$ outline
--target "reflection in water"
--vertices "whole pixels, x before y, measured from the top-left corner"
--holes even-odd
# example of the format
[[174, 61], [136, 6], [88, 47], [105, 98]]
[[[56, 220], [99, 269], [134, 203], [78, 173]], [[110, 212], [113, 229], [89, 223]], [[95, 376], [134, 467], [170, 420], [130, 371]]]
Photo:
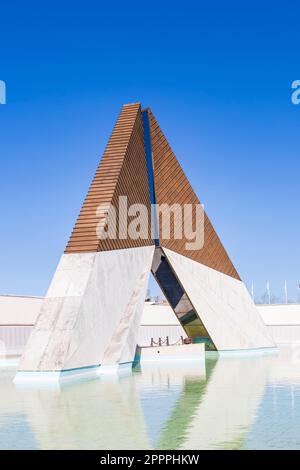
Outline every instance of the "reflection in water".
[[186, 438], [181, 447], [186, 449], [190, 448], [197, 449], [215, 448], [230, 449], [239, 449], [248, 430], [255, 419], [257, 409], [262, 399], [267, 379], [268, 370], [275, 357], [261, 356], [263, 357], [220, 358], [215, 366], [204, 396], [195, 413], [186, 435]]
[[241, 357], [210, 359], [206, 360], [206, 371], [203, 367], [187, 366], [136, 369], [131, 375], [117, 379], [99, 379], [73, 383], [56, 388], [16, 388], [12, 381], [15, 370], [0, 370], [1, 399], [0, 404], [0, 448], [83, 449], [87, 448], [100, 449], [194, 449], [223, 448], [227, 449], [284, 448], [300, 448], [300, 374], [299, 359], [294, 350], [289, 348], [281, 351], [279, 356]]
[[276, 361], [272, 363], [269, 372], [268, 383], [266, 387], [264, 397], [261, 403], [257, 419], [253, 426], [249, 431], [242, 448], [253, 449], [300, 449], [300, 348], [299, 344], [295, 344], [292, 348], [288, 347], [282, 348], [280, 355]]
[[201, 402], [206, 391], [207, 383], [209, 383], [210, 377], [216, 363], [215, 359], [214, 361], [207, 361], [206, 367], [206, 381], [203, 377], [195, 375], [187, 375], [182, 391], [181, 395], [173, 410], [172, 414], [162, 430], [158, 445], [158, 449], [179, 449], [185, 440], [186, 439], [185, 435], [193, 420], [197, 408]]
[[[205, 367], [202, 362], [198, 365], [193, 365], [187, 364], [179, 366], [154, 368], [149, 366], [143, 366], [141, 373], [136, 375], [136, 381], [149, 438], [150, 444], [153, 449], [177, 448], [181, 440], [183, 429], [189, 422], [189, 418], [193, 415], [193, 411], [201, 399], [202, 391], [206, 387]], [[177, 419], [174, 427], [173, 423], [175, 416]], [[185, 404], [185, 408], [182, 414], [183, 404]]]
[[57, 389], [19, 389], [18, 393], [22, 395], [24, 411], [36, 437], [39, 448], [46, 449], [52, 448], [59, 449], [67, 448], [72, 449], [118, 449], [121, 445], [122, 449], [141, 448], [149, 448], [146, 430], [134, 380], [130, 377], [124, 377], [119, 380], [99, 380], [85, 381], [62, 386], [61, 390]]

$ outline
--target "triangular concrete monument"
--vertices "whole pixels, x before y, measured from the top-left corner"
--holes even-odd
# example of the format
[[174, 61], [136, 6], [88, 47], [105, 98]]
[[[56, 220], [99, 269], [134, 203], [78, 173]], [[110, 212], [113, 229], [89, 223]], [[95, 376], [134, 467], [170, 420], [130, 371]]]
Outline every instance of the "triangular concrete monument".
[[157, 122], [149, 109], [141, 110], [140, 103], [123, 106], [73, 230], [43, 303], [34, 331], [31, 335], [20, 363], [17, 378], [32, 378], [35, 372], [42, 373], [44, 379], [58, 378], [69, 372], [77, 373], [94, 368], [132, 363], [136, 351], [138, 329], [143, 309], [149, 273], [152, 272], [188, 336], [205, 342], [208, 349], [225, 350], [241, 350], [275, 347], [269, 336], [252, 300], [172, 151]]

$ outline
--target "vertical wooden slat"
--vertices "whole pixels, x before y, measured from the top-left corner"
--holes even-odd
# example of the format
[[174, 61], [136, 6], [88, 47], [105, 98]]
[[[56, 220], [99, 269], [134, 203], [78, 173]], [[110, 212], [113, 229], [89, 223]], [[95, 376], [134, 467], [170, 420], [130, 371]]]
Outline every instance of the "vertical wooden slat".
[[97, 207], [101, 204], [111, 204], [115, 207], [117, 214], [117, 229], [119, 225], [118, 211], [119, 207], [119, 196], [128, 196], [128, 206], [138, 203], [145, 205], [150, 216], [150, 201], [142, 119], [140, 103], [124, 105], [122, 109], [86, 197], [64, 253], [92, 252], [151, 245], [153, 241], [149, 232], [147, 240], [139, 239], [135, 240], [130, 238], [123, 240], [118, 237], [113, 240], [99, 240], [97, 234], [97, 226], [100, 220], [96, 213]]
[[[166, 203], [170, 205], [175, 204], [191, 204], [194, 206], [200, 203], [164, 135], [151, 111], [148, 110], [149, 116], [153, 161], [153, 171], [154, 175], [156, 203], [161, 204]], [[190, 241], [183, 237], [182, 239], [163, 239], [161, 225], [159, 234], [161, 246], [167, 248], [219, 271], [240, 280], [240, 278], [238, 274], [223, 246], [206, 213], [204, 219], [204, 245], [202, 249], [198, 250], [186, 250], [186, 243]], [[171, 224], [171, 233], [174, 228], [174, 224]]]

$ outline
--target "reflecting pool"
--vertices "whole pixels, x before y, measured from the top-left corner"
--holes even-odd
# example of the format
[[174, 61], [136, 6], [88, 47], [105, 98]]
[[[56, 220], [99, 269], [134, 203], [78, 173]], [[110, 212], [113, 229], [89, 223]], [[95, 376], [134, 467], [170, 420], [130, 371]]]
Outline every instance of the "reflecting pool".
[[16, 369], [7, 367], [0, 368], [0, 449], [250, 449], [300, 449], [300, 345], [281, 348], [277, 354], [257, 356], [208, 357], [203, 365], [188, 364], [176, 367], [166, 366], [158, 368], [148, 367], [135, 369], [132, 374], [118, 378], [104, 378], [68, 383], [54, 387], [18, 387], [12, 382]]

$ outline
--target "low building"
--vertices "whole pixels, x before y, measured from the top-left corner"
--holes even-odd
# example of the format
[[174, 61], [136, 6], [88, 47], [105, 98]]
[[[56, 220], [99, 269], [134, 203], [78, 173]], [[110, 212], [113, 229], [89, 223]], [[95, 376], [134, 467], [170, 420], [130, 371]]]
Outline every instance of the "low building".
[[[12, 357], [21, 355], [30, 334], [33, 328], [41, 306], [43, 298], [39, 297], [0, 295], [0, 356], [8, 356]], [[186, 338], [186, 334], [169, 305], [164, 303], [146, 302], [139, 331], [139, 337], [138, 341], [140, 346], [148, 346], [151, 344], [167, 343], [172, 344], [180, 343], [182, 339]], [[300, 304], [282, 304], [278, 305], [257, 305], [258, 310], [269, 332], [272, 336], [277, 344], [300, 342]]]

